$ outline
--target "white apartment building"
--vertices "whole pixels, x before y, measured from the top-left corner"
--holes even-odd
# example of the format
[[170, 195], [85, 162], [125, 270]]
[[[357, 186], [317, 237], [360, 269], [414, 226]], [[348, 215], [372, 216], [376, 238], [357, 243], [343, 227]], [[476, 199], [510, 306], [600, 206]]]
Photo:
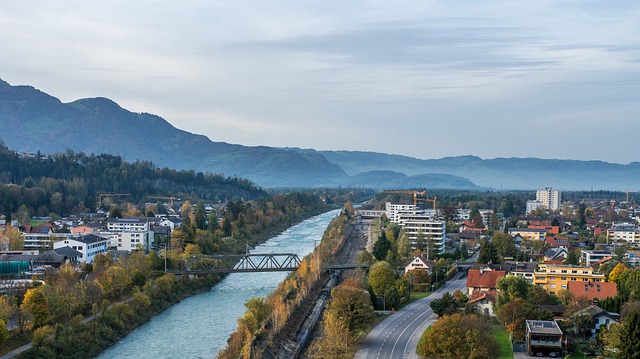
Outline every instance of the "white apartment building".
[[406, 212], [416, 212], [416, 206], [409, 204], [393, 204], [389, 202], [385, 202], [385, 209], [386, 215], [389, 220], [394, 223], [398, 223], [398, 214]]
[[54, 243], [54, 249], [69, 247], [74, 249], [81, 253], [79, 261], [88, 263], [93, 261], [95, 255], [102, 253], [106, 253], [108, 248], [108, 239], [91, 234], [75, 237], [69, 237]]
[[543, 190], [538, 190], [536, 193], [536, 201], [542, 202], [542, 205], [551, 210], [555, 211], [560, 209], [561, 198], [561, 194], [559, 190], [554, 190], [550, 187], [548, 187]]
[[154, 231], [128, 231], [118, 233], [117, 246], [117, 250], [124, 250], [129, 251], [142, 250], [146, 252], [149, 252], [154, 241]]
[[590, 266], [595, 263], [601, 260], [606, 258], [615, 256], [614, 252], [603, 250], [587, 250], [581, 249], [580, 262], [584, 265]]
[[535, 200], [528, 200], [526, 203], [526, 214], [530, 214], [534, 211], [541, 207], [544, 207], [544, 205], [541, 201]]
[[446, 232], [446, 226], [444, 221], [439, 221], [433, 220], [431, 216], [416, 211], [414, 212], [398, 213], [397, 217], [398, 219], [398, 224], [405, 229], [404, 230], [408, 237], [411, 248], [416, 250], [417, 246], [418, 234], [421, 232], [424, 236], [426, 240], [433, 240], [434, 249], [437, 253], [441, 253], [445, 250]]
[[129, 251], [138, 250], [150, 251], [154, 241], [154, 233], [151, 229], [152, 223], [160, 223], [160, 219], [143, 217], [144, 218], [110, 218], [107, 223], [107, 228], [110, 233], [111, 245], [119, 250], [125, 250]]
[[616, 225], [611, 228], [607, 230], [607, 236], [610, 243], [617, 241], [623, 241], [634, 244], [640, 244], [640, 229], [636, 228], [632, 226], [622, 226]]

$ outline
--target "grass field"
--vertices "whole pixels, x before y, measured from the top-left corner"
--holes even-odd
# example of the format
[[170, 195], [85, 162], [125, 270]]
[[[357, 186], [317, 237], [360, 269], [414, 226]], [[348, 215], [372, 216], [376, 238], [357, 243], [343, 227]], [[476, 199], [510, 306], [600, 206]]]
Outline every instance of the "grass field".
[[511, 359], [514, 357], [513, 352], [511, 346], [509, 335], [505, 328], [492, 328], [493, 336], [495, 340], [499, 343], [500, 352], [497, 358], [500, 359]]
[[411, 302], [424, 298], [430, 295], [433, 292], [412, 292], [411, 295]]

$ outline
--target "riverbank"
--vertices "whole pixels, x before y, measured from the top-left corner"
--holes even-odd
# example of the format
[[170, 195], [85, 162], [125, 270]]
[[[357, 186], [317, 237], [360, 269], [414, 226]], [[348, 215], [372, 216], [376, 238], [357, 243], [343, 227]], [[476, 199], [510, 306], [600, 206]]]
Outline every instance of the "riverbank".
[[[221, 280], [222, 276], [208, 276], [201, 278], [190, 279], [184, 278], [177, 280], [174, 276], [164, 275], [157, 278], [150, 278], [134, 288], [133, 293], [133, 300], [129, 303], [115, 305], [113, 309], [98, 316], [92, 321], [88, 323], [82, 323], [83, 315], [77, 315], [65, 324], [48, 325], [38, 329], [34, 333], [34, 347], [19, 356], [21, 358], [54, 357], [76, 357], [87, 358], [92, 357], [117, 342], [133, 330], [181, 300], [207, 291]], [[328, 210], [327, 206], [306, 213], [303, 219], [297, 212], [297, 222]], [[100, 305], [94, 307], [94, 312], [98, 312], [100, 307], [106, 307], [108, 302], [101, 301]], [[280, 232], [289, 227], [292, 221], [282, 220], [288, 227], [282, 228]], [[264, 237], [261, 242], [265, 241], [270, 237]], [[134, 270], [124, 274], [130, 275]]]

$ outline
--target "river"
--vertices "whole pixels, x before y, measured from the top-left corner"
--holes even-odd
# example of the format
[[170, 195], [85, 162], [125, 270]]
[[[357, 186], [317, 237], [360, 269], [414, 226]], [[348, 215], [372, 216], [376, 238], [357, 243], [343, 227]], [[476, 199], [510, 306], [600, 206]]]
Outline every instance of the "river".
[[[269, 295], [286, 276], [287, 272], [271, 272], [267, 273], [238, 273], [228, 275], [209, 291], [183, 300], [151, 319], [97, 357], [101, 359], [130, 358], [214, 358], [226, 345], [226, 341], [237, 326], [237, 319], [245, 313], [244, 303], [250, 298]], [[314, 217], [288, 229], [281, 234], [270, 239], [250, 252], [253, 253], [295, 253], [302, 257], [312, 252], [315, 240], [320, 240], [330, 221], [339, 214], [340, 210], [335, 210]]]

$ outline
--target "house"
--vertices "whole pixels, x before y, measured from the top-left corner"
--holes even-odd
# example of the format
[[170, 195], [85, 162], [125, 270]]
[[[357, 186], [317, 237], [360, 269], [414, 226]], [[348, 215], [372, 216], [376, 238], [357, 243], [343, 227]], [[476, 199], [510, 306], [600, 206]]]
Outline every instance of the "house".
[[66, 263], [76, 263], [81, 261], [82, 253], [68, 246], [50, 250], [43, 253], [37, 259], [42, 262], [43, 265], [49, 265], [57, 268]]
[[491, 291], [495, 292], [497, 289], [497, 281], [498, 279], [506, 276], [506, 272], [501, 270], [487, 270], [482, 268], [480, 269], [469, 269], [466, 284], [468, 291], [468, 295], [471, 296], [474, 291]]
[[558, 354], [561, 352], [562, 348], [563, 333], [556, 321], [526, 320], [526, 337], [525, 341], [528, 355], [531, 356], [542, 354], [538, 356], [547, 356], [552, 352]]
[[422, 255], [415, 257], [405, 268], [405, 273], [409, 273], [407, 272], [418, 269], [421, 270], [427, 270], [430, 275], [434, 264], [434, 261], [425, 259], [427, 258], [425, 257], [427, 256]]
[[473, 291], [467, 304], [472, 305], [481, 312], [488, 315], [493, 316], [493, 304], [496, 300], [497, 291]]
[[608, 312], [595, 305], [592, 305], [573, 314], [572, 317], [579, 316], [587, 316], [590, 318], [591, 326], [587, 329], [590, 333], [590, 338], [595, 338], [600, 331], [601, 326], [607, 327], [612, 324], [617, 323], [620, 319], [620, 315], [617, 313]]
[[559, 262], [563, 262], [568, 256], [568, 254], [567, 249], [563, 248], [557, 248], [555, 249], [551, 249], [544, 253], [544, 261]]
[[547, 233], [547, 229], [541, 229], [519, 228], [509, 228], [507, 233], [513, 237], [520, 235], [523, 239], [530, 240], [544, 240]]
[[569, 239], [566, 237], [549, 236], [545, 238], [545, 243], [549, 249], [553, 249], [560, 248], [568, 249], [569, 247]]
[[101, 223], [88, 223], [81, 225], [75, 226], [70, 230], [71, 234], [76, 235], [82, 235], [87, 234], [94, 233], [98, 231], [104, 227]]
[[82, 235], [84, 236], [73, 237], [69, 237], [55, 243], [54, 244], [54, 250], [58, 250], [64, 247], [70, 247], [80, 253], [79, 261], [88, 263], [92, 262], [95, 255], [107, 252], [108, 246], [108, 239], [92, 234]]
[[24, 237], [24, 250], [36, 250], [47, 249], [51, 248], [53, 229], [54, 225], [49, 223], [39, 226], [35, 226], [27, 225], [19, 227], [20, 232]]
[[158, 224], [161, 226], [165, 227], [169, 227], [172, 231], [176, 228], [180, 227], [182, 224], [182, 220], [181, 218], [173, 217], [169, 217], [161, 220]]
[[603, 300], [609, 297], [614, 298], [617, 294], [617, 288], [616, 283], [606, 282], [576, 282], [567, 282], [567, 290], [574, 295], [575, 299], [585, 298], [590, 300], [594, 299]]

